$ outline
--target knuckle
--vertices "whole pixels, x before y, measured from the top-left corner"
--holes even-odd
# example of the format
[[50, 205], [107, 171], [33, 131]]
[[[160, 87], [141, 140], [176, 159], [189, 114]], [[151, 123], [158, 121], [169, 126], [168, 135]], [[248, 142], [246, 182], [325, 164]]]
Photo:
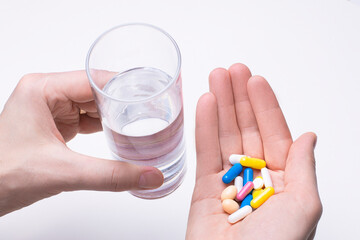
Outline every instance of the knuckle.
[[120, 176], [118, 168], [114, 167], [112, 171], [110, 182], [110, 189], [113, 191], [120, 191], [119, 186]]
[[136, 174], [128, 174], [128, 172], [132, 169], [128, 169], [124, 166], [120, 165], [117, 165], [113, 167], [109, 183], [111, 185], [109, 186], [111, 190], [116, 192], [133, 189], [136, 181], [134, 180]]
[[321, 216], [323, 211], [323, 207], [321, 202], [319, 198], [317, 196], [317, 199], [312, 201], [312, 204], [308, 207], [310, 207], [310, 215], [312, 219], [316, 219], [317, 222], [319, 220]]
[[33, 86], [38, 86], [39, 83], [44, 80], [44, 78], [43, 74], [39, 73], [30, 73], [25, 75], [20, 79], [20, 80], [17, 86], [17, 90], [24, 91], [32, 90], [35, 87]]
[[42, 78], [42, 75], [44, 74], [38, 73], [27, 73], [29, 74], [25, 74], [22, 78], [21, 77], [20, 84], [24, 84], [24, 85], [33, 83], [35, 81], [38, 79]]
[[321, 217], [323, 210], [323, 206], [320, 200], [319, 200], [316, 205], [315, 208], [314, 212], [316, 217], [319, 218]]

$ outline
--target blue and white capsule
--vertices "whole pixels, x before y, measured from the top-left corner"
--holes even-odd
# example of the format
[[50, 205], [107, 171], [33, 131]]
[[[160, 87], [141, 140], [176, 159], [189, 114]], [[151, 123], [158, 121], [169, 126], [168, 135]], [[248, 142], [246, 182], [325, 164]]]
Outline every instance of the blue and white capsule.
[[253, 181], [253, 170], [250, 168], [246, 168], [244, 169], [243, 182], [243, 186], [245, 186], [247, 182], [252, 181]]
[[236, 163], [228, 170], [222, 178], [222, 181], [226, 184], [228, 184], [236, 178], [241, 172], [243, 168], [241, 164], [240, 163]]
[[250, 206], [250, 202], [254, 199], [253, 198], [252, 194], [248, 194], [245, 198], [241, 203], [240, 209], [241, 208], [248, 205]]

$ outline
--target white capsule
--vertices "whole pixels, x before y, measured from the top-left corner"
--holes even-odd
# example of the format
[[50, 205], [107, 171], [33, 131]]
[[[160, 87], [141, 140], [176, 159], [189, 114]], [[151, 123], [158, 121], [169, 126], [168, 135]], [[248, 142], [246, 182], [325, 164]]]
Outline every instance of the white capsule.
[[232, 165], [233, 165], [237, 163], [240, 163], [240, 159], [243, 157], [246, 157], [246, 155], [232, 154], [231, 156], [230, 154], [229, 161]]
[[238, 192], [242, 189], [243, 185], [243, 178], [241, 176], [237, 176], [235, 179], [234, 184], [237, 189], [237, 193], [240, 193]]
[[272, 181], [270, 175], [270, 174], [267, 168], [263, 168], [261, 169], [261, 173], [264, 183], [264, 184], [266, 188], [269, 187], [273, 187]]
[[262, 189], [264, 185], [264, 182], [262, 178], [260, 177], [256, 177], [253, 181], [254, 188], [255, 190]]
[[228, 222], [233, 224], [241, 220], [251, 213], [252, 211], [252, 207], [248, 205], [246, 205], [235, 212], [228, 216]]

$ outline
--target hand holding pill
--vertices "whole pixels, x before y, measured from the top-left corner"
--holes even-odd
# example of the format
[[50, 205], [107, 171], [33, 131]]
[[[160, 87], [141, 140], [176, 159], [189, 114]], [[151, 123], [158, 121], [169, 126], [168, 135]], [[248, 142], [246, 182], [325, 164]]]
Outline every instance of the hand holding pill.
[[[197, 108], [196, 121], [197, 170], [196, 181], [188, 223], [187, 239], [215, 239], [219, 238], [244, 239], [313, 239], [317, 223], [321, 215], [322, 208], [318, 193], [314, 161], [314, 150], [316, 139], [316, 135], [312, 133], [306, 133], [293, 142], [289, 129], [274, 93], [266, 80], [259, 76], [252, 76], [248, 68], [242, 64], [235, 64], [227, 70], [218, 68], [211, 72], [209, 79], [210, 92], [203, 95], [199, 100]], [[238, 195], [247, 183], [246, 189], [255, 188], [240, 199], [232, 198], [236, 187]], [[241, 174], [235, 176], [240, 167], [233, 168], [227, 176], [228, 171], [236, 164], [243, 162]], [[221, 194], [230, 186], [231, 194]], [[262, 228], [256, 228], [260, 223]]]

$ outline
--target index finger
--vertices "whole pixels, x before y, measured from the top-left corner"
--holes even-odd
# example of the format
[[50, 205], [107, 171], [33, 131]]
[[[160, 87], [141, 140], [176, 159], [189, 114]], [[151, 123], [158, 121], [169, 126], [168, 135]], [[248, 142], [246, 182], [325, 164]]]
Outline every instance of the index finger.
[[[63, 72], [57, 73], [52, 73], [46, 74], [46, 80], [47, 82], [46, 86], [50, 96], [51, 95], [59, 98], [64, 97], [71, 100], [75, 102], [81, 103], [88, 102], [94, 100], [89, 81], [87, 76], [85, 70], [80, 70], [78, 71]], [[100, 89], [117, 73], [101, 70], [92, 71], [98, 80], [101, 84]]]

